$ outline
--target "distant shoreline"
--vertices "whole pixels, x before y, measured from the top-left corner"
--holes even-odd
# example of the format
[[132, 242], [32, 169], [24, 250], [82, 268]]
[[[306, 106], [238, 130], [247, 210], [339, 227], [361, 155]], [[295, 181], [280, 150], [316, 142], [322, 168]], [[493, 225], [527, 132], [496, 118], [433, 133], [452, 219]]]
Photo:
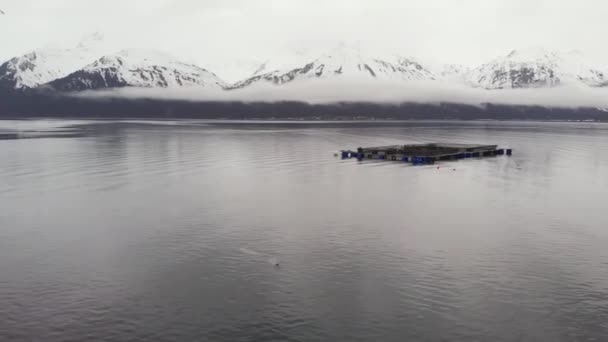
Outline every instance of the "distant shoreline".
[[372, 122], [381, 120], [386, 121], [417, 120], [498, 120], [571, 121], [608, 122], [608, 111], [597, 108], [567, 108], [521, 105], [504, 105], [490, 104], [476, 105], [453, 103], [413, 103], [387, 104], [367, 102], [345, 102], [329, 104], [314, 104], [292, 101], [264, 102], [204, 102], [157, 99], [132, 99], [124, 98], [98, 99], [60, 96], [36, 93], [0, 92], [0, 118], [52, 118], [143, 119], [193, 119], [226, 120], [303, 121], [361, 121]]
[[457, 123], [470, 122], [503, 123], [501, 122], [524, 123], [584, 123], [595, 124], [608, 123], [608, 119], [604, 120], [572, 119], [556, 119], [552, 120], [548, 119], [393, 119], [381, 118], [359, 119], [321, 119], [302, 117], [304, 118], [271, 118], [267, 119], [253, 118], [235, 118], [231, 119], [213, 118], [186, 118], [174, 117], [170, 118], [158, 117], [119, 117], [101, 116], [99, 117], [89, 116], [0, 116], [0, 121], [22, 120], [25, 121], [48, 120], [77, 120], [104, 121], [110, 122], [119, 121], [136, 121], [163, 122], [180, 121], [189, 122], [193, 121], [219, 125], [224, 124], [299, 124], [376, 124], [380, 125], [384, 124], [401, 123], [447, 123], [452, 122]]

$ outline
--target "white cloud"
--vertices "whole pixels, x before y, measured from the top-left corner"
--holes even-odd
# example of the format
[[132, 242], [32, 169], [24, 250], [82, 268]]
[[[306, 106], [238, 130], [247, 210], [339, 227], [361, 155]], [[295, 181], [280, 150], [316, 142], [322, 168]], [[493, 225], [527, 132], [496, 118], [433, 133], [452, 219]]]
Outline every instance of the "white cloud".
[[487, 103], [517, 105], [538, 105], [550, 107], [591, 107], [608, 108], [608, 88], [591, 88], [584, 86], [563, 86], [551, 88], [488, 90], [435, 81], [389, 82], [382, 81], [366, 82], [358, 82], [339, 80], [321, 80], [312, 79], [278, 86], [267, 84], [257, 84], [243, 89], [227, 91], [192, 88], [165, 89], [153, 88], [127, 88], [77, 93], [76, 96], [91, 97], [115, 97], [164, 99], [194, 101], [233, 101], [256, 102], [299, 101], [317, 104], [343, 102], [401, 103], [405, 102], [432, 103], [448, 102], [481, 105]]

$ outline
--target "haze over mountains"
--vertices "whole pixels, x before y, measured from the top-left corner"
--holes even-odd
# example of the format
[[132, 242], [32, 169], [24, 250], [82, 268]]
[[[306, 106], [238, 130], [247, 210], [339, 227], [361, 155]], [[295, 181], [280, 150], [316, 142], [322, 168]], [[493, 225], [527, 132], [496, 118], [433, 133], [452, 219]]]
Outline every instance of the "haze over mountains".
[[[109, 47], [101, 34], [96, 33], [86, 37], [72, 48], [46, 47], [12, 58], [0, 65], [0, 89], [12, 92], [32, 92], [82, 94], [89, 96], [99, 95], [171, 98], [201, 101], [309, 101], [312, 96], [319, 102], [451, 102], [471, 104], [491, 103], [556, 106], [585, 106], [606, 108], [608, 104], [604, 91], [608, 89], [608, 68], [597, 63], [589, 62], [583, 53], [578, 51], [564, 52], [538, 48], [513, 50], [485, 63], [474, 67], [450, 63], [438, 65], [429, 63], [403, 53], [393, 54], [362, 48], [356, 45], [341, 44], [324, 52], [316, 53], [306, 49], [295, 50], [290, 54], [269, 56], [267, 60], [257, 63], [239, 57], [242, 62], [214, 65], [216, 69], [203, 65], [196, 65], [159, 51], [147, 49], [124, 49], [117, 51]], [[535, 90], [549, 89], [540, 93], [530, 93]], [[229, 81], [223, 79], [221, 75], [229, 75]]]

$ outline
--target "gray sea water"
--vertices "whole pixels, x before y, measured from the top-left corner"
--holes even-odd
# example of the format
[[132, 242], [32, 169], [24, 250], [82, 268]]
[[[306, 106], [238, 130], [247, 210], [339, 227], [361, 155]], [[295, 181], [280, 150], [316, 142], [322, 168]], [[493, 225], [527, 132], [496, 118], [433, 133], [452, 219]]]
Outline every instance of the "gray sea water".
[[[608, 340], [608, 124], [591, 123], [481, 122], [304, 123], [179, 121], [0, 121], [0, 220], [0, 341], [604, 341]], [[364, 146], [435, 141], [493, 143], [513, 148], [515, 155], [422, 166], [393, 162], [342, 160], [333, 156], [336, 150]]]

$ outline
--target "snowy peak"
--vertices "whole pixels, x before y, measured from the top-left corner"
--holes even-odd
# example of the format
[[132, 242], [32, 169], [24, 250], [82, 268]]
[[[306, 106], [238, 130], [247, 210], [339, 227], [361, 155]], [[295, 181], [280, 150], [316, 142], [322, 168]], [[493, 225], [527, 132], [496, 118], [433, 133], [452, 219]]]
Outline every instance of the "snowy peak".
[[167, 88], [190, 87], [223, 88], [227, 85], [214, 74], [200, 67], [182, 62], [167, 54], [152, 50], [129, 49], [113, 54], [104, 56], [79, 70], [65, 77], [49, 83], [54, 89], [65, 91], [78, 91], [82, 90], [127, 87], [154, 87]]
[[116, 53], [107, 55], [104, 56], [83, 68], [84, 70], [91, 71], [113, 67], [127, 67], [125, 68], [141, 67], [159, 65], [184, 64], [167, 54], [159, 51], [138, 49], [129, 49], [127, 50], [122, 50]]
[[424, 66], [417, 60], [413, 58], [400, 56], [401, 57], [397, 57], [397, 64], [404, 73], [409, 74], [409, 77], [406, 77], [407, 80], [430, 80], [438, 78], [432, 71]]
[[433, 75], [413, 59], [402, 57], [382, 57], [371, 54], [358, 47], [343, 45], [323, 55], [312, 62], [314, 64], [313, 71], [308, 73], [308, 77], [314, 77], [321, 78], [338, 76], [348, 78], [357, 79], [383, 79], [406, 80], [413, 80], [432, 79]]
[[286, 69], [277, 69], [269, 71], [268, 65], [263, 65], [259, 71], [252, 77], [236, 84], [233, 88], [241, 88], [260, 81], [264, 81], [279, 85], [297, 80], [314, 79], [339, 79], [352, 81], [361, 80], [367, 81], [372, 80], [421, 80], [434, 79], [433, 74], [418, 63], [412, 60], [404, 58], [383, 58], [374, 56], [356, 47], [341, 45], [297, 67]]
[[69, 74], [81, 68], [90, 63], [103, 54], [103, 48], [101, 44], [103, 37], [98, 34], [94, 36], [95, 38], [95, 45], [91, 40], [81, 41], [75, 48], [58, 48], [54, 47], [50, 48], [39, 49], [18, 57], [13, 58], [0, 66], [0, 86], [15, 89], [24, 89], [33, 88]]
[[562, 81], [557, 73], [556, 54], [540, 49], [529, 50], [519, 51], [515, 50], [504, 56], [482, 65], [471, 71], [467, 76], [467, 83], [473, 86], [489, 89], [518, 88], [545, 87], [551, 87], [557, 85]]
[[97, 56], [96, 52], [86, 49], [53, 49], [37, 50], [19, 57], [13, 58], [0, 66], [0, 82], [9, 88], [22, 89], [33, 88], [58, 78], [62, 77], [94, 60]]
[[514, 50], [504, 56], [482, 65], [468, 73], [466, 79], [467, 83], [473, 86], [489, 89], [518, 88], [545, 87], [553, 87], [562, 84], [568, 84], [594, 86], [601, 86], [606, 85], [608, 78], [608, 73], [588, 62], [580, 52], [572, 52], [566, 53], [538, 48], [530, 48], [532, 49]]

